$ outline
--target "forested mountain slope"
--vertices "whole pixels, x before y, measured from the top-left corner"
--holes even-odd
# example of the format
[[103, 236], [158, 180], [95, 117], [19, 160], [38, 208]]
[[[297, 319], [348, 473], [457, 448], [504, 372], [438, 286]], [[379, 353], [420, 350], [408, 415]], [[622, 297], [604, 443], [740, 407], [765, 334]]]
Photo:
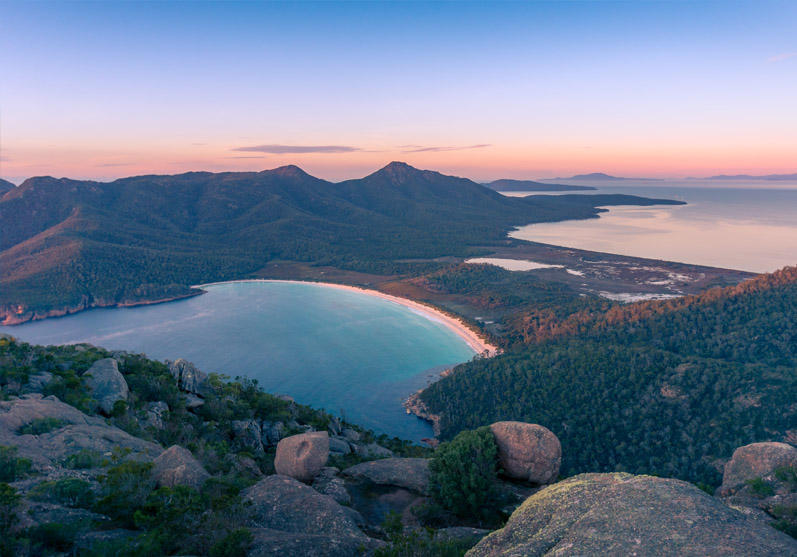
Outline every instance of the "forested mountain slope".
[[193, 294], [190, 284], [247, 277], [272, 260], [301, 261], [375, 273], [387, 274], [428, 268], [430, 263], [407, 263], [402, 260], [471, 255], [475, 245], [486, 246], [504, 241], [512, 226], [534, 222], [593, 217], [600, 211], [595, 207], [617, 204], [675, 203], [628, 196], [537, 196], [526, 199], [508, 198], [471, 181], [415, 169], [403, 163], [394, 163], [362, 179], [335, 184], [310, 176], [294, 165], [261, 172], [216, 174], [195, 172], [172, 176], [139, 176], [105, 183], [43, 177], [30, 179], [0, 199], [0, 319], [12, 322], [96, 306], [147, 301]]
[[501, 420], [522, 420], [543, 424], [557, 434], [563, 444], [563, 473], [621, 470], [670, 476], [717, 485], [720, 475], [718, 460], [728, 458], [735, 446], [757, 441], [797, 441], [797, 268], [789, 268], [731, 287], [676, 301], [631, 305], [617, 308], [578, 331], [516, 348], [499, 357], [463, 364], [452, 374], [426, 389], [420, 396], [431, 412], [441, 415], [442, 436], [449, 438], [459, 431]]

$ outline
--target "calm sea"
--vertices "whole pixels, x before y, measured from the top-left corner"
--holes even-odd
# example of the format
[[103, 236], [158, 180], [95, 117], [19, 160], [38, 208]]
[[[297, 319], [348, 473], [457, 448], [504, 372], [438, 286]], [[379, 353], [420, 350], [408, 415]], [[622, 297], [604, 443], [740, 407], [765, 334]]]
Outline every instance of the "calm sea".
[[[591, 183], [599, 191], [586, 193], [622, 193], [687, 201], [685, 206], [633, 207], [612, 207], [598, 219], [537, 224], [522, 227], [510, 235], [517, 238], [550, 244], [618, 254], [761, 272], [768, 272], [797, 263], [797, 183], [767, 182], [752, 184], [748, 182], [722, 184], [693, 181], [677, 182], [615, 182], [610, 185]], [[515, 192], [506, 195], [528, 195]]]
[[269, 392], [291, 395], [299, 402], [330, 411], [367, 428], [413, 440], [433, 435], [430, 425], [405, 413], [401, 403], [408, 395], [425, 386], [446, 367], [472, 359], [474, 352], [448, 328], [396, 303], [368, 295], [309, 284], [247, 282], [209, 286], [205, 295], [170, 303], [132, 308], [97, 309], [65, 317], [0, 328], [24, 341], [40, 344], [89, 343], [108, 348], [141, 352], [156, 360], [186, 358], [204, 371], [254, 378]]

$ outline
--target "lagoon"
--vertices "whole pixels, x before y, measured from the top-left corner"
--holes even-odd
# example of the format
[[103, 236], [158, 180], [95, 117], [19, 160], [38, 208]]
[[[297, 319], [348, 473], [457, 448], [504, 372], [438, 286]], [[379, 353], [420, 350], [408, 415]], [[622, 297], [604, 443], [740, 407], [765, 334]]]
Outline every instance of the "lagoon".
[[40, 344], [90, 343], [98, 346], [144, 353], [156, 360], [186, 358], [204, 371], [254, 378], [267, 392], [290, 395], [301, 403], [325, 409], [363, 427], [415, 441], [432, 436], [432, 428], [425, 422], [404, 412], [402, 401], [437, 377], [447, 367], [470, 360], [476, 354], [461, 337], [440, 322], [405, 306], [361, 292], [336, 289], [310, 283], [255, 281], [203, 286], [207, 294], [169, 303], [129, 308], [95, 309], [64, 317], [0, 328], [23, 341]]

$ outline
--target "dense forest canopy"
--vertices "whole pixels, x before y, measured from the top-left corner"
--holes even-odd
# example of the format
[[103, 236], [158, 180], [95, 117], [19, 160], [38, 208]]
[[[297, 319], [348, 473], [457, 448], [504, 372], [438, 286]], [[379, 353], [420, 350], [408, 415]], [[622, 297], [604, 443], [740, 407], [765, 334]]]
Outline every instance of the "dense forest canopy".
[[558, 434], [563, 446], [563, 474], [616, 470], [672, 476], [716, 486], [721, 474], [717, 463], [729, 457], [735, 447], [760, 440], [797, 442], [797, 268], [789, 268], [734, 286], [672, 301], [616, 306], [575, 327], [513, 349], [496, 358], [461, 365], [452, 374], [426, 389], [420, 396], [432, 412], [440, 414], [443, 437], [452, 438], [457, 432], [502, 420], [519, 420], [540, 423]]

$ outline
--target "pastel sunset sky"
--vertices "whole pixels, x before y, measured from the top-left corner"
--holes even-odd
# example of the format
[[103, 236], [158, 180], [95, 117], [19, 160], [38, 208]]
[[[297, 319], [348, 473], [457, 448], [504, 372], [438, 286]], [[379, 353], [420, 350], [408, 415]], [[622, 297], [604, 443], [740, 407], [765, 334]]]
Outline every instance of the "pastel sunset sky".
[[598, 171], [627, 176], [676, 177], [734, 173], [797, 173], [797, 2], [749, 2], [315, 3], [39, 3], [0, 1], [0, 177], [17, 182], [36, 174], [107, 180], [133, 174], [265, 169], [295, 163], [314, 175], [332, 180], [363, 176], [393, 160], [477, 179], [551, 177]]

